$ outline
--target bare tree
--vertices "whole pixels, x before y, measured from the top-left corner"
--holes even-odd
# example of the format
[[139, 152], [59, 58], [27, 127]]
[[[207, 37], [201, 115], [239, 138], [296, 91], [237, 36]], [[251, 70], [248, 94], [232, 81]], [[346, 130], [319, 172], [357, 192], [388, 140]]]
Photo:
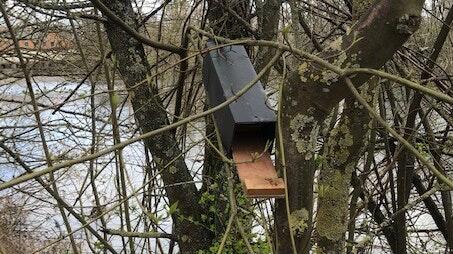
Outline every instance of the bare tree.
[[[5, 232], [0, 232], [0, 252], [81, 252], [106, 253], [242, 253], [414, 253], [435, 250], [448, 252], [453, 244], [453, 226], [451, 192], [452, 135], [451, 42], [448, 38], [453, 16], [451, 1], [400, 0], [352, 1], [323, 0], [319, 1], [242, 0], [174, 1], [127, 0], [53, 1], [16, 0], [1, 2], [0, 41], [1, 63], [0, 105], [0, 218], [5, 218]], [[233, 160], [222, 145], [213, 113], [233, 102], [253, 86], [253, 81], [218, 107], [210, 107], [202, 85], [203, 55], [226, 44], [245, 46], [258, 74], [256, 79], [263, 83], [269, 98], [268, 103], [278, 115], [275, 144], [272, 148], [277, 168], [286, 185], [284, 199], [252, 199], [243, 195]], [[28, 245], [20, 246], [24, 233], [42, 229], [43, 234], [34, 234]], [[214, 48], [206, 48], [207, 38], [217, 43]], [[9, 208], [22, 215], [15, 222]]]

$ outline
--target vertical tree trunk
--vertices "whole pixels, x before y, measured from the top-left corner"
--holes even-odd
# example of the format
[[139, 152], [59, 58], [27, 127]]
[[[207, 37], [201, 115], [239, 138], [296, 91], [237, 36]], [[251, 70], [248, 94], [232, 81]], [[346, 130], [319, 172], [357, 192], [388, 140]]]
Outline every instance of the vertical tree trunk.
[[[354, 222], [348, 221], [349, 199], [349, 191], [351, 187], [351, 178], [360, 157], [367, 142], [368, 136], [369, 126], [371, 119], [368, 112], [353, 98], [346, 98], [345, 105], [339, 124], [332, 130], [328, 138], [323, 157], [321, 159], [321, 164], [318, 185], [318, 202], [316, 230], [318, 234], [318, 248], [325, 253], [339, 253], [344, 252], [344, 242], [348, 224]], [[360, 0], [353, 1], [353, 21], [356, 22], [367, 9], [371, 6], [372, 2]], [[362, 90], [363, 97], [371, 104], [373, 104], [374, 90], [377, 79], [369, 81]]]
[[[171, 131], [144, 140], [145, 145], [151, 152], [153, 159], [161, 170], [161, 176], [165, 186], [177, 183], [185, 183], [165, 188], [170, 205], [178, 202], [178, 212], [172, 215], [174, 226], [180, 249], [184, 253], [193, 253], [201, 249], [208, 249], [213, 238], [213, 234], [199, 223], [204, 212], [198, 202], [200, 197], [189, 171], [184, 161], [184, 156], [179, 156], [181, 151], [175, 138]], [[131, 100], [137, 124], [143, 133], [157, 129], [168, 124], [168, 119], [161, 100], [158, 94], [158, 87], [149, 80], [149, 67], [144, 50], [143, 45], [124, 31], [109, 18], [105, 25], [110, 44], [118, 62], [118, 68], [125, 84], [129, 91], [129, 96]], [[104, 5], [108, 7], [131, 28], [136, 30], [138, 27], [135, 13], [130, 0], [103, 0]]]
[[249, 20], [250, 22], [250, 10], [249, 1], [245, 0], [208, 0], [209, 11], [208, 12], [208, 19], [210, 22], [210, 26], [215, 34], [223, 37], [231, 39], [235, 39], [248, 36], [251, 34]]
[[[310, 179], [314, 171], [314, 165], [315, 145], [320, 127], [333, 107], [350, 93], [341, 79], [334, 74], [313, 67], [303, 63], [297, 70], [291, 73], [283, 89], [282, 108], [282, 130], [287, 169], [287, 179], [290, 207], [290, 213], [294, 215], [301, 214], [310, 214], [312, 207], [312, 183]], [[423, 1], [417, 0], [401, 0], [397, 1], [379, 0], [370, 9], [352, 28], [350, 32], [333, 43], [322, 55], [324, 57], [337, 55], [330, 60], [335, 64], [342, 66], [358, 66], [366, 68], [380, 68], [398, 50], [414, 31], [418, 28]], [[283, 203], [279, 201], [277, 205], [277, 222], [278, 249], [279, 253], [291, 253], [291, 245], [281, 243], [288, 243], [290, 226], [295, 226], [288, 222], [285, 215]], [[296, 233], [297, 253], [308, 253], [307, 243], [302, 241], [301, 235], [307, 232]], [[370, 78], [366, 75], [357, 75], [352, 78], [354, 86], [360, 86]], [[306, 216], [301, 216], [298, 221], [306, 220]], [[384, 40], [386, 47], [381, 47]], [[304, 213], [298, 212], [305, 209]]]
[[[398, 158], [397, 185], [397, 205], [398, 211], [407, 205], [412, 185], [410, 184], [419, 176], [414, 176], [415, 160], [414, 156], [408, 151], [405, 148], [400, 154]], [[453, 11], [450, 10], [445, 20], [444, 24], [435, 41], [432, 52], [427, 63], [427, 69], [421, 73], [421, 80], [430, 78], [436, 62], [448, 35], [453, 18]], [[406, 121], [404, 138], [414, 144], [414, 139], [416, 120], [417, 114], [421, 115], [421, 106], [423, 95], [419, 92], [415, 91], [412, 101], [409, 107], [408, 116]], [[406, 240], [407, 236], [406, 223], [406, 212], [402, 212], [396, 216], [393, 225], [397, 234], [397, 253], [406, 253]], [[453, 244], [453, 237], [446, 232], [445, 231], [446, 240], [449, 245]], [[440, 155], [434, 152], [435, 161], [438, 162], [434, 165], [442, 171], [439, 167]], [[450, 192], [442, 192], [442, 200], [450, 200]], [[450, 220], [451, 225], [451, 212], [447, 209], [451, 208], [447, 204], [445, 214], [450, 215], [450, 219], [446, 215], [446, 221]], [[436, 222], [438, 224], [439, 218], [435, 219], [435, 213], [432, 215]], [[436, 147], [431, 150], [436, 151]], [[416, 188], [420, 190], [420, 185]], [[425, 126], [426, 130], [429, 126]], [[441, 225], [437, 226], [441, 229]]]
[[[318, 247], [325, 253], [340, 253], [344, 251], [344, 239], [348, 224], [349, 196], [349, 191], [351, 187], [351, 178], [364, 147], [366, 146], [367, 134], [369, 130], [370, 117], [367, 111], [360, 107], [355, 103], [355, 99], [347, 98], [341, 120], [331, 133], [326, 145], [326, 150], [321, 160], [321, 166], [318, 184], [318, 205], [316, 230], [319, 236], [318, 241]], [[364, 87], [364, 96], [372, 99], [373, 87]]]
[[[274, 41], [277, 39], [278, 29], [280, 14], [281, 0], [266, 0], [263, 4], [260, 11], [258, 24], [259, 32], [260, 39]], [[259, 47], [256, 58], [255, 64], [257, 72], [261, 71], [276, 53], [276, 49], [271, 47]], [[262, 84], [266, 84], [269, 76], [269, 72], [264, 74], [261, 80]]]
[[[202, 190], [209, 195], [214, 195], [214, 199], [209, 205], [215, 206], [215, 211], [209, 212], [208, 217], [209, 221], [213, 224], [218, 237], [222, 237], [227, 225], [229, 217], [228, 200], [220, 197], [227, 192], [226, 169], [225, 164], [217, 153], [207, 142], [204, 148], [204, 153], [205, 157], [203, 169], [203, 174], [205, 181]], [[209, 22], [209, 27], [213, 30], [215, 34], [223, 37], [232, 39], [250, 36], [250, 31], [244, 27], [247, 25], [238, 21], [236, 15], [242, 17], [244, 22], [249, 22], [250, 10], [249, 5], [249, 1], [243, 0], [225, 1], [227, 0], [209, 0], [207, 18]], [[205, 118], [206, 127], [206, 135], [212, 144], [217, 146], [219, 143], [216, 137], [215, 128], [213, 121], [213, 117], [210, 115]], [[209, 105], [208, 100], [205, 105]]]

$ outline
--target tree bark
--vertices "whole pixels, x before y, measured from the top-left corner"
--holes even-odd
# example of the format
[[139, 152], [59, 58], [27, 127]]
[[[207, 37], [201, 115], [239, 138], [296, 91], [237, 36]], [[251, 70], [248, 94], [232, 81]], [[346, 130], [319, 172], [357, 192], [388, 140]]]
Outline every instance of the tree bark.
[[[321, 157], [321, 164], [318, 185], [318, 202], [316, 230], [318, 234], [317, 243], [320, 250], [325, 253], [339, 253], [344, 252], [344, 245], [345, 235], [348, 225], [355, 222], [348, 221], [349, 199], [349, 191], [351, 187], [351, 177], [366, 145], [370, 128], [371, 119], [368, 112], [353, 98], [348, 97], [345, 101], [345, 106], [339, 124], [328, 134], [323, 157]], [[372, 2], [362, 0], [353, 2], [353, 20], [357, 21], [366, 10], [371, 6]], [[375, 79], [367, 83], [362, 89], [362, 93], [369, 103], [373, 105], [374, 90], [377, 80]]]
[[249, 1], [241, 0], [208, 0], [209, 9], [208, 14], [208, 18], [210, 22], [210, 26], [215, 34], [227, 38], [232, 39], [236, 39], [250, 35], [252, 33], [250, 23], [249, 25], [250, 17], [250, 10]]
[[[369, 126], [371, 119], [367, 111], [355, 103], [355, 99], [351, 98], [347, 98], [341, 120], [331, 133], [327, 141], [325, 154], [321, 159], [321, 166], [318, 184], [318, 202], [316, 230], [318, 234], [318, 247], [325, 253], [340, 253], [344, 251], [344, 239], [348, 224], [349, 196], [349, 191], [351, 187], [351, 177], [366, 145], [369, 130]], [[373, 96], [369, 94], [374, 92], [374, 86], [364, 88], [364, 95], [372, 100]]]
[[[207, 212], [209, 222], [213, 227], [217, 233], [217, 237], [221, 237], [227, 227], [230, 211], [228, 204], [228, 200], [221, 196], [226, 195], [227, 191], [226, 170], [227, 166], [210, 144], [206, 143], [204, 149], [205, 161], [204, 159], [203, 174], [204, 182], [202, 190], [206, 195], [213, 195], [215, 199], [206, 201], [208, 206], [214, 206], [216, 209]], [[209, 27], [218, 35], [223, 37], [232, 39], [237, 38], [246, 37], [251, 34], [249, 21], [250, 10], [248, 1], [242, 0], [227, 1], [225, 0], [209, 0], [207, 18], [209, 22]], [[206, 136], [214, 146], [219, 145], [216, 135], [213, 117], [210, 115], [205, 118]], [[242, 22], [238, 20], [237, 15], [242, 16]], [[206, 99], [206, 105], [210, 104]]]
[[[260, 39], [274, 41], [277, 39], [279, 20], [280, 14], [281, 0], [265, 0], [261, 9], [258, 23], [259, 27], [259, 33]], [[272, 58], [276, 52], [276, 48], [266, 47], [259, 47], [256, 57], [255, 65], [257, 72], [261, 71]], [[263, 84], [267, 83], [269, 76], [269, 72], [264, 74], [261, 80]]]
[[[213, 233], [197, 223], [201, 221], [201, 216], [204, 212], [199, 203], [200, 195], [196, 188], [191, 175], [184, 161], [184, 156], [179, 156], [181, 151], [172, 131], [144, 140], [145, 145], [151, 152], [153, 159], [161, 170], [161, 176], [165, 186], [177, 183], [185, 183], [165, 188], [170, 205], [176, 203], [179, 211], [172, 215], [175, 233], [178, 238], [179, 248], [184, 253], [193, 253], [201, 249], [207, 249], [210, 245], [213, 238]], [[110, 44], [118, 62], [118, 68], [125, 84], [129, 91], [129, 95], [133, 108], [137, 124], [143, 133], [157, 129], [168, 124], [168, 119], [161, 100], [158, 94], [158, 86], [148, 79], [150, 67], [146, 57], [142, 43], [134, 38], [109, 18], [105, 25]], [[130, 0], [103, 0], [104, 5], [108, 6], [115, 14], [134, 30], [138, 29], [136, 14], [133, 10]]]
[[[419, 176], [414, 176], [414, 171], [415, 157], [408, 151], [405, 148], [400, 154], [398, 158], [397, 185], [397, 206], [398, 210], [404, 208], [408, 202], [412, 182], [417, 183], [417, 190], [420, 192], [422, 184], [417, 182]], [[447, 38], [453, 18], [453, 11], [450, 10], [438, 35], [434, 44], [432, 52], [426, 64], [427, 66], [426, 70], [421, 73], [421, 80], [431, 78], [431, 73], [434, 69], [435, 64], [440, 53]], [[405, 129], [404, 138], [414, 144], [414, 139], [416, 120], [417, 115], [421, 110], [421, 106], [423, 95], [419, 92], [415, 91], [414, 96], [410, 105], [406, 122]], [[397, 234], [397, 253], [406, 253], [406, 240], [407, 236], [406, 227], [406, 212], [402, 212], [396, 216], [393, 225]], [[428, 207], [439, 229], [441, 229], [440, 221], [435, 212], [432, 208]], [[453, 236], [450, 236], [446, 231], [442, 231], [449, 246], [453, 245]], [[442, 173], [443, 169], [439, 167], [440, 160], [440, 155], [436, 152], [433, 153], [436, 161], [435, 165]], [[451, 200], [450, 192], [444, 191], [442, 195], [443, 200]], [[451, 217], [446, 216], [447, 222], [450, 220], [450, 225], [452, 224]], [[446, 214], [451, 214], [447, 207]], [[427, 200], [425, 200], [425, 204], [428, 205]], [[433, 151], [436, 151], [434, 147]]]
[[[291, 73], [283, 89], [282, 108], [282, 129], [287, 170], [287, 181], [291, 215], [299, 210], [305, 209], [311, 217], [313, 202], [313, 187], [314, 157], [316, 150], [315, 144], [320, 127], [333, 107], [350, 94], [341, 78], [336, 75], [317, 66], [307, 66], [307, 63], [302, 63], [297, 70]], [[424, 1], [418, 0], [402, 0], [396, 1], [378, 0], [369, 10], [351, 29], [349, 33], [341, 37], [330, 46], [321, 56], [329, 58], [335, 64], [343, 67], [350, 66], [356, 66], [379, 69], [397, 51], [418, 27], [421, 17], [421, 11]], [[290, 253], [289, 226], [284, 210], [283, 202], [278, 201], [276, 208], [277, 217], [278, 253]], [[310, 233], [308, 227], [305, 232], [296, 235], [297, 253], [309, 253], [306, 235]], [[369, 79], [369, 75], [355, 75], [352, 79], [354, 85], [358, 87]]]

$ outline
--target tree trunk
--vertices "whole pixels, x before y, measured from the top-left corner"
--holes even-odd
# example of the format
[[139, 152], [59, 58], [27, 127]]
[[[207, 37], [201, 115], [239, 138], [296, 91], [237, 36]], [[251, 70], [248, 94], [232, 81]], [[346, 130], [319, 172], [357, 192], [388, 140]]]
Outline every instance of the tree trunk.
[[213, 31], [215, 35], [223, 36], [224, 38], [235, 39], [248, 36], [252, 33], [250, 23], [250, 10], [249, 1], [243, 0], [208, 0], [209, 9], [208, 14], [208, 18], [210, 22], [210, 27]]
[[[172, 215], [174, 226], [180, 249], [184, 253], [193, 253], [201, 249], [208, 249], [214, 236], [211, 232], [195, 222], [201, 222], [201, 216], [204, 211], [199, 204], [200, 196], [196, 188], [191, 175], [184, 161], [184, 156], [179, 156], [181, 151], [172, 132], [168, 132], [144, 140], [145, 145], [151, 153], [153, 159], [161, 170], [161, 176], [165, 186], [172, 185], [174, 186], [165, 188], [170, 205], [176, 203], [179, 211]], [[161, 100], [158, 94], [158, 89], [157, 85], [148, 80], [150, 68], [142, 44], [133, 38], [110, 19], [105, 24], [105, 26], [110, 44], [118, 62], [118, 68], [125, 84], [129, 91], [129, 95], [133, 108], [137, 124], [143, 134], [162, 127], [168, 124], [168, 119]], [[102, 2], [107, 6], [130, 27], [136, 30], [138, 27], [135, 13], [132, 8], [131, 0], [103, 0]], [[173, 185], [176, 183], [185, 183], [180, 185]]]
[[[260, 13], [258, 24], [259, 28], [259, 39], [274, 41], [277, 39], [278, 29], [280, 14], [281, 0], [266, 0], [261, 8]], [[271, 47], [259, 47], [256, 58], [255, 64], [257, 72], [261, 71], [272, 58], [276, 54], [276, 49]], [[261, 82], [266, 85], [269, 75], [269, 71], [262, 76]]]
[[[347, 98], [341, 120], [331, 133], [327, 142], [324, 155], [320, 160], [321, 164], [320, 174], [318, 184], [318, 204], [316, 230], [318, 234], [318, 247], [325, 253], [339, 253], [344, 252], [344, 239], [348, 224], [349, 196], [349, 191], [351, 187], [351, 178], [360, 157], [366, 144], [369, 129], [370, 119], [368, 112], [358, 105], [354, 98]], [[364, 96], [373, 99], [374, 85], [373, 83], [372, 87], [364, 87]]]
[[[410, 184], [419, 176], [414, 176], [415, 158], [410, 152], [405, 149], [404, 148], [398, 157], [397, 186], [397, 209], [399, 210], [403, 208], [407, 205], [412, 185]], [[427, 68], [421, 75], [421, 80], [430, 78], [436, 62], [439, 55], [447, 38], [453, 18], [453, 11], [450, 10], [443, 25], [441, 30], [438, 35], [434, 44], [432, 52], [426, 64]], [[414, 144], [414, 138], [417, 114], [420, 114], [423, 95], [419, 92], [415, 91], [414, 96], [410, 105], [404, 131], [405, 129], [404, 138]], [[406, 240], [407, 236], [406, 227], [406, 212], [402, 212], [396, 216], [393, 225], [397, 234], [397, 253], [406, 253]], [[443, 170], [440, 166], [440, 155], [436, 152], [437, 148], [431, 148], [434, 152], [435, 166], [442, 172]], [[449, 246], [453, 244], [453, 237], [449, 236], [447, 232], [442, 231]], [[439, 218], [435, 218], [436, 214], [433, 210], [428, 207], [436, 223], [440, 229], [442, 228], [439, 223]], [[442, 192], [442, 200], [450, 200], [450, 192]], [[420, 190], [422, 185], [418, 184], [417, 190]], [[446, 214], [450, 214], [447, 204]], [[429, 143], [430, 148], [436, 142]], [[449, 219], [448, 216], [446, 216], [447, 223]], [[428, 126], [424, 126], [426, 131]], [[421, 120], [423, 117], [419, 116]]]
[[[320, 127], [333, 107], [350, 94], [342, 79], [336, 75], [317, 66], [308, 66], [304, 62], [297, 70], [291, 73], [283, 89], [282, 108], [282, 129], [287, 170], [287, 180], [291, 215], [300, 213], [296, 211], [305, 209], [311, 215], [313, 200], [313, 181], [315, 145]], [[343, 67], [350, 66], [358, 66], [366, 68], [380, 68], [403, 44], [418, 27], [423, 1], [417, 0], [402, 0], [396, 1], [378, 0], [369, 10], [351, 29], [349, 33], [336, 40], [321, 56], [326, 57], [331, 56], [330, 60], [335, 64]], [[278, 253], [291, 253], [291, 248], [289, 241], [289, 225], [286, 216], [283, 216], [285, 208], [279, 200], [277, 207], [277, 217]], [[306, 238], [300, 237], [311, 232], [296, 233], [297, 253], [308, 253]], [[355, 75], [352, 79], [354, 85], [358, 87], [369, 79], [369, 75]]]
[[[221, 196], [227, 194], [226, 167], [227, 166], [210, 144], [206, 143], [204, 149], [204, 153], [205, 157], [203, 169], [203, 178], [205, 179], [202, 190], [205, 194], [214, 196], [214, 199], [207, 199], [207, 206], [215, 207], [215, 210], [209, 209], [208, 216], [209, 223], [213, 225], [217, 238], [214, 240], [220, 240], [227, 226], [230, 212], [228, 200]], [[250, 35], [250, 31], [247, 27], [250, 9], [247, 1], [243, 0], [226, 1], [210, 0], [208, 3], [208, 8], [207, 18], [209, 22], [209, 26], [217, 35], [231, 39], [245, 37]], [[220, 145], [216, 137], [215, 126], [213, 122], [213, 117], [210, 115], [205, 118], [206, 136], [214, 146]], [[236, 15], [241, 16], [243, 22], [239, 22]], [[209, 105], [208, 100], [205, 105]], [[234, 239], [234, 235], [231, 239]]]
[[[352, 221], [348, 221], [349, 199], [349, 191], [351, 187], [351, 179], [364, 148], [367, 142], [371, 119], [368, 112], [353, 98], [346, 98], [345, 105], [339, 124], [327, 135], [324, 154], [321, 158], [321, 164], [318, 185], [318, 202], [316, 230], [318, 234], [317, 243], [320, 250], [325, 253], [339, 253], [344, 252], [344, 242], [348, 224], [356, 223]], [[360, 0], [353, 2], [353, 21], [356, 22], [367, 9], [371, 6], [372, 2]], [[377, 78], [367, 83], [369, 84], [362, 88], [362, 93], [369, 103], [373, 104], [374, 90]]]

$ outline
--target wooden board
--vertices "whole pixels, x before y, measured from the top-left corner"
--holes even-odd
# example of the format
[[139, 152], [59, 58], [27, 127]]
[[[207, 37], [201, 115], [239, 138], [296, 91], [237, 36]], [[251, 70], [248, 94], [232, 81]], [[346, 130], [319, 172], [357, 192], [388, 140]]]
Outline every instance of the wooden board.
[[248, 197], [259, 198], [282, 198], [285, 194], [285, 185], [283, 179], [278, 177], [276, 170], [272, 162], [269, 152], [265, 148], [265, 142], [259, 137], [254, 137], [250, 135], [243, 135], [236, 138], [232, 148], [233, 158], [236, 164], [237, 172], [245, 192]]

